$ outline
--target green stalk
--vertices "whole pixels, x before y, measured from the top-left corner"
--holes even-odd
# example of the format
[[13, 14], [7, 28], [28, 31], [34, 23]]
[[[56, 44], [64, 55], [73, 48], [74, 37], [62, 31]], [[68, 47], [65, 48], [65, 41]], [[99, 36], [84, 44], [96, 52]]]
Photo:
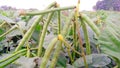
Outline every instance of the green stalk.
[[58, 11], [58, 34], [62, 33], [61, 32], [61, 20], [60, 15], [60, 11]]
[[30, 49], [27, 49], [27, 54], [26, 54], [29, 59], [30, 56]]
[[[73, 24], [73, 43], [76, 50], [78, 49], [77, 44], [77, 37], [76, 32], [77, 34], [76, 29], [76, 24], [77, 22], [78, 24], [78, 18], [76, 14], [78, 13], [75, 11], [75, 21], [76, 23], [74, 23]], [[75, 51], [73, 54], [73, 58], [75, 58]]]
[[10, 29], [1, 35], [0, 34], [0, 38], [1, 38], [6, 35], [8, 34], [14, 30], [19, 26], [16, 25], [14, 26]]
[[[56, 63], [61, 49], [62, 47], [62, 43], [63, 42], [59, 41], [58, 45], [55, 51], [53, 58], [51, 62], [50, 68], [55, 68]], [[68, 23], [67, 21], [64, 27], [62, 32], [60, 31], [62, 34], [64, 38], [67, 33], [69, 27], [72, 19], [73, 18], [73, 14], [75, 13], [72, 13], [69, 18], [68, 21]], [[60, 24], [59, 22], [60, 20], [59, 15], [58, 13], [58, 24]], [[61, 27], [60, 25], [59, 28]], [[59, 13], [59, 11], [57, 12]], [[59, 32], [59, 34], [60, 34], [60, 33]]]
[[[71, 63], [73, 63], [73, 58], [70, 51], [70, 47], [68, 47], [67, 50], [68, 55], [70, 59]], [[66, 45], [66, 44], [65, 43], [65, 45]]]
[[5, 20], [1, 25], [0, 23], [0, 28], [7, 23], [6, 22]]
[[44, 40], [47, 30], [47, 28], [49, 24], [54, 12], [53, 12], [49, 14], [48, 17], [47, 22], [44, 24], [41, 36], [40, 37], [38, 47], [38, 52], [37, 52], [39, 57], [40, 55], [41, 57], [42, 52], [42, 48]]
[[17, 55], [18, 54], [26, 51], [26, 49], [22, 49], [22, 50], [16, 52], [10, 56], [2, 60], [0, 60], [0, 63], [4, 62]]
[[[15, 51], [17, 51], [23, 46], [25, 42], [29, 40], [36, 27], [41, 20], [42, 20], [43, 16], [44, 15], [40, 15], [33, 23], [31, 27], [25, 34], [21, 41], [18, 45]], [[48, 9], [55, 5], [55, 2], [53, 2], [53, 3], [49, 5], [46, 9]]]
[[56, 49], [52, 60], [49, 68], [55, 68], [55, 66], [57, 62], [58, 57], [62, 46], [62, 43], [63, 42], [59, 41]]
[[13, 57], [12, 57], [8, 60], [4, 61], [6, 62], [0, 63], [0, 68], [3, 68], [16, 60], [21, 56], [26, 54], [25, 53], [25, 52], [18, 54]]
[[[88, 66], [85, 55], [83, 46], [81, 45], [83, 44], [82, 39], [81, 37], [79, 27], [80, 29], [78, 22], [76, 22], [76, 30], [78, 35], [80, 46], [82, 55], [84, 62], [85, 67], [88, 68]], [[77, 15], [76, 14], [76, 16], [77, 16]]]
[[88, 31], [86, 25], [87, 24], [83, 22], [81, 18], [82, 27], [84, 34], [84, 36], [86, 44], [86, 54], [89, 55], [91, 54], [90, 41], [89, 42]]
[[29, 15], [38, 15], [45, 14], [51, 12], [64, 10], [73, 9], [76, 7], [74, 6], [70, 6], [68, 7], [56, 8], [53, 9], [43, 10], [39, 12], [27, 12], [24, 14]]
[[27, 51], [27, 54], [26, 54], [29, 59], [30, 55], [30, 49], [28, 41], [26, 44], [27, 49], [26, 47]]
[[22, 34], [23, 37], [25, 33], [23, 29], [17, 24], [18, 26], [18, 28]]
[[76, 42], [77, 38], [76, 33], [76, 24], [74, 22], [73, 27], [73, 34], [74, 32], [73, 37], [73, 41], [75, 48], [77, 47]]
[[51, 53], [55, 45], [58, 40], [58, 38], [54, 38], [48, 46], [42, 59], [42, 61], [40, 67], [41, 68], [46, 68], [46, 65], [49, 59]]
[[[77, 41], [77, 37], [76, 32], [77, 34], [76, 29], [76, 23], [78, 23], [78, 19], [79, 7], [79, 0], [78, 1], [78, 3], [75, 9], [75, 14], [74, 19], [75, 17], [74, 21], [75, 20], [73, 23], [73, 42], [75, 50], [78, 50]], [[77, 53], [73, 52], [73, 58], [75, 58], [76, 54]]]
[[[72, 23], [72, 27], [71, 27], [73, 32], [72, 37], [73, 35], [73, 46], [77, 51], [77, 47], [76, 40], [77, 42], [76, 31], [76, 24], [74, 23]], [[76, 53], [74, 52], [72, 52], [72, 58], [75, 58]], [[72, 62], [74, 62], [73, 60]]]
[[69, 50], [70, 48], [76, 53], [79, 55], [82, 55], [80, 53], [70, 46], [71, 45], [64, 40], [62, 40], [62, 41]]
[[100, 31], [94, 23], [88, 16], [84, 14], [80, 14], [80, 16], [83, 20], [84, 21], [89, 25], [96, 34], [98, 37], [100, 33]]
[[72, 20], [74, 16], [74, 12], [72, 12], [68, 19], [68, 22], [66, 22], [63, 29], [61, 33], [63, 36], [64, 38], [67, 34], [68, 30], [71, 23], [71, 19]]
[[32, 57], [36, 57], [37, 55], [35, 53], [31, 53], [32, 55]]

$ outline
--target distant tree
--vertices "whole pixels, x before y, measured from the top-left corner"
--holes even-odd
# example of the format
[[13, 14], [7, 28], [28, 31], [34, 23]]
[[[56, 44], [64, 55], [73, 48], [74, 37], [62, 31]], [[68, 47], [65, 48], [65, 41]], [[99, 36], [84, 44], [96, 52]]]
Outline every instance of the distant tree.
[[4, 6], [0, 6], [0, 10], [15, 10], [17, 9], [10, 6], [2, 5]]
[[120, 0], [99, 0], [93, 8], [95, 10], [107, 10], [120, 11]]

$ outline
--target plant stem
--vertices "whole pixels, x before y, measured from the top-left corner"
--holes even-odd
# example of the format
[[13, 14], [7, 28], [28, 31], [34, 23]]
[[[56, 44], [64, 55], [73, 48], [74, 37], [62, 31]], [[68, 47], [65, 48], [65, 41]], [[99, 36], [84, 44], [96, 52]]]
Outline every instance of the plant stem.
[[16, 25], [14, 26], [6, 32], [1, 35], [0, 34], [0, 38], [8, 34], [14, 30], [19, 26]]
[[54, 12], [53, 12], [48, 15], [48, 19], [46, 23], [44, 24], [41, 36], [40, 37], [38, 47], [38, 52], [37, 52], [39, 57], [40, 55], [41, 57], [42, 52], [42, 48], [44, 40], [47, 30], [47, 28], [49, 24]]
[[27, 54], [26, 54], [29, 59], [30, 55], [30, 49], [28, 41], [26, 44], [27, 49], [26, 47], [27, 51]]
[[70, 45], [66, 42], [61, 34], [58, 35], [58, 40], [59, 40], [63, 42], [65, 42], [63, 43], [67, 45], [65, 45], [69, 50], [71, 48], [73, 51], [79, 54], [75, 49], [70, 46], [72, 45]]
[[6, 21], [4, 21], [1, 25], [0, 23], [0, 28], [6, 24]]
[[63, 29], [61, 33], [63, 36], [64, 38], [66, 36], [70, 25], [72, 20], [74, 16], [74, 12], [72, 12], [68, 19], [68, 22], [66, 22]]
[[55, 45], [58, 40], [58, 38], [54, 38], [48, 46], [42, 59], [42, 61], [40, 67], [41, 68], [46, 68], [46, 65], [50, 56], [51, 53]]
[[70, 48], [76, 53], [79, 55], [83, 55], [81, 54], [73, 48], [71, 47], [69, 43], [68, 43], [64, 40], [62, 40], [62, 41], [69, 50]]
[[30, 49], [27, 49], [27, 54], [26, 54], [29, 59], [30, 56]]
[[[88, 68], [88, 64], [87, 64], [86, 57], [85, 57], [84, 48], [83, 48], [82, 44], [84, 44], [82, 43], [82, 38], [81, 39], [80, 30], [79, 29], [80, 28], [78, 22], [75, 22], [76, 23], [76, 31], [77, 31], [78, 37], [79, 38], [80, 48], [81, 48], [82, 57], [83, 57], [84, 63], [86, 68]], [[77, 12], [77, 11], [74, 11]], [[77, 13], [76, 14], [77, 14]], [[77, 15], [76, 15], [77, 16]], [[77, 20], [77, 19], [76, 20]]]
[[[62, 43], [63, 42], [59, 41], [58, 45], [55, 51], [54, 56], [51, 63], [50, 68], [55, 68], [55, 67], [57, 60], [58, 57], [61, 49], [62, 47]], [[74, 15], [73, 11], [72, 13], [69, 17], [68, 21], [66, 22], [64, 28], [63, 26], [63, 31], [62, 32], [60, 31], [62, 33], [63, 37], [65, 37], [67, 33], [69, 27], [72, 19], [73, 17], [73, 13]], [[60, 18], [58, 16], [58, 22], [59, 22]], [[61, 27], [60, 25], [59, 27]], [[58, 13], [59, 13], [59, 12], [58, 11]], [[59, 23], [58, 23], [58, 24], [59, 24]]]
[[61, 20], [60, 15], [60, 11], [58, 11], [58, 34], [62, 33], [61, 32]]
[[[73, 43], [76, 50], [77, 50], [77, 41], [76, 28], [76, 23], [73, 23]], [[73, 53], [73, 57], [75, 57], [75, 53]], [[76, 22], [77, 22], [77, 21], [76, 20]]]
[[79, 12], [80, 8], [79, 10], [80, 0], [78, 0], [77, 7], [76, 5], [77, 12], [77, 16], [79, 16]]
[[67, 48], [67, 52], [71, 62], [72, 64], [74, 62], [70, 49], [71, 48]]
[[[74, 28], [73, 29], [73, 36], [74, 34], [73, 39], [74, 46], [76, 50], [78, 49], [77, 44], [77, 37], [76, 32], [77, 34], [76, 29], [76, 25], [77, 22], [78, 24], [78, 18], [79, 8], [80, 0], [78, 0], [78, 3], [75, 9], [75, 18], [74, 16], [76, 24], [74, 22], [73, 24]], [[75, 53], [73, 53], [73, 57], [75, 57]]]
[[84, 22], [81, 18], [82, 27], [84, 34], [84, 36], [86, 44], [86, 54], [89, 55], [91, 54], [90, 41], [89, 42], [88, 32], [86, 31], [88, 31], [86, 26], [86, 22], [85, 24]]
[[84, 62], [84, 63], [86, 67], [87, 68], [88, 68], [88, 67], [85, 55], [83, 45], [82, 47], [83, 42], [82, 44], [82, 39], [80, 35], [79, 27], [77, 25], [77, 31], [79, 39], [80, 46], [82, 55]]
[[37, 55], [35, 53], [31, 53], [33, 57], [36, 57]]
[[[42, 20], [43, 16], [44, 15], [40, 15], [33, 23], [31, 27], [25, 34], [21, 41], [18, 45], [16, 49], [14, 50], [17, 51], [23, 46], [25, 42], [29, 40], [36, 27], [41, 20]], [[46, 9], [48, 9], [55, 5], [55, 2], [53, 2], [53, 3], [49, 5]]]
[[18, 28], [22, 34], [23, 37], [25, 33], [23, 29], [17, 24], [18, 26]]
[[24, 14], [29, 15], [38, 15], [45, 14], [51, 12], [64, 10], [73, 9], [76, 7], [74, 6], [70, 6], [68, 7], [56, 8], [53, 9], [43, 10], [39, 12], [27, 12]]

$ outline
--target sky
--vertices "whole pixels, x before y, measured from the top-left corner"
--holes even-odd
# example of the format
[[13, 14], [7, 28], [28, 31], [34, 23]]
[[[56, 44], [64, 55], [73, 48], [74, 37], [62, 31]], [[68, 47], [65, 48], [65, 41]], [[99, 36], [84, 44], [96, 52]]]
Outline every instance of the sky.
[[[0, 6], [6, 5], [18, 8], [19, 9], [24, 9], [35, 8], [41, 10], [43, 10], [46, 6], [55, 1], [60, 4], [61, 7], [68, 6], [76, 5], [78, 0], [0, 0]], [[85, 10], [91, 11], [94, 9], [92, 9], [94, 5], [95, 5], [98, 0], [80, 0], [81, 2], [80, 7], [80, 11]]]

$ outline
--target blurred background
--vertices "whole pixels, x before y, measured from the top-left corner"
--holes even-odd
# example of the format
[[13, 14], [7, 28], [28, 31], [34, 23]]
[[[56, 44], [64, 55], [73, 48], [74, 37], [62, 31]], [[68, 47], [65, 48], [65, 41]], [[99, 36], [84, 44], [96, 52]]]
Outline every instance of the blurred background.
[[[49, 4], [55, 1], [60, 4], [61, 7], [65, 6], [76, 5], [78, 0], [0, 0], [0, 6], [3, 6], [1, 7], [5, 6], [4, 7], [7, 6], [11, 7], [15, 9], [15, 8], [20, 9], [37, 9], [42, 10], [43, 9]], [[98, 0], [81, 0], [80, 9], [81, 10], [86, 10], [93, 11], [93, 7], [96, 3]]]

